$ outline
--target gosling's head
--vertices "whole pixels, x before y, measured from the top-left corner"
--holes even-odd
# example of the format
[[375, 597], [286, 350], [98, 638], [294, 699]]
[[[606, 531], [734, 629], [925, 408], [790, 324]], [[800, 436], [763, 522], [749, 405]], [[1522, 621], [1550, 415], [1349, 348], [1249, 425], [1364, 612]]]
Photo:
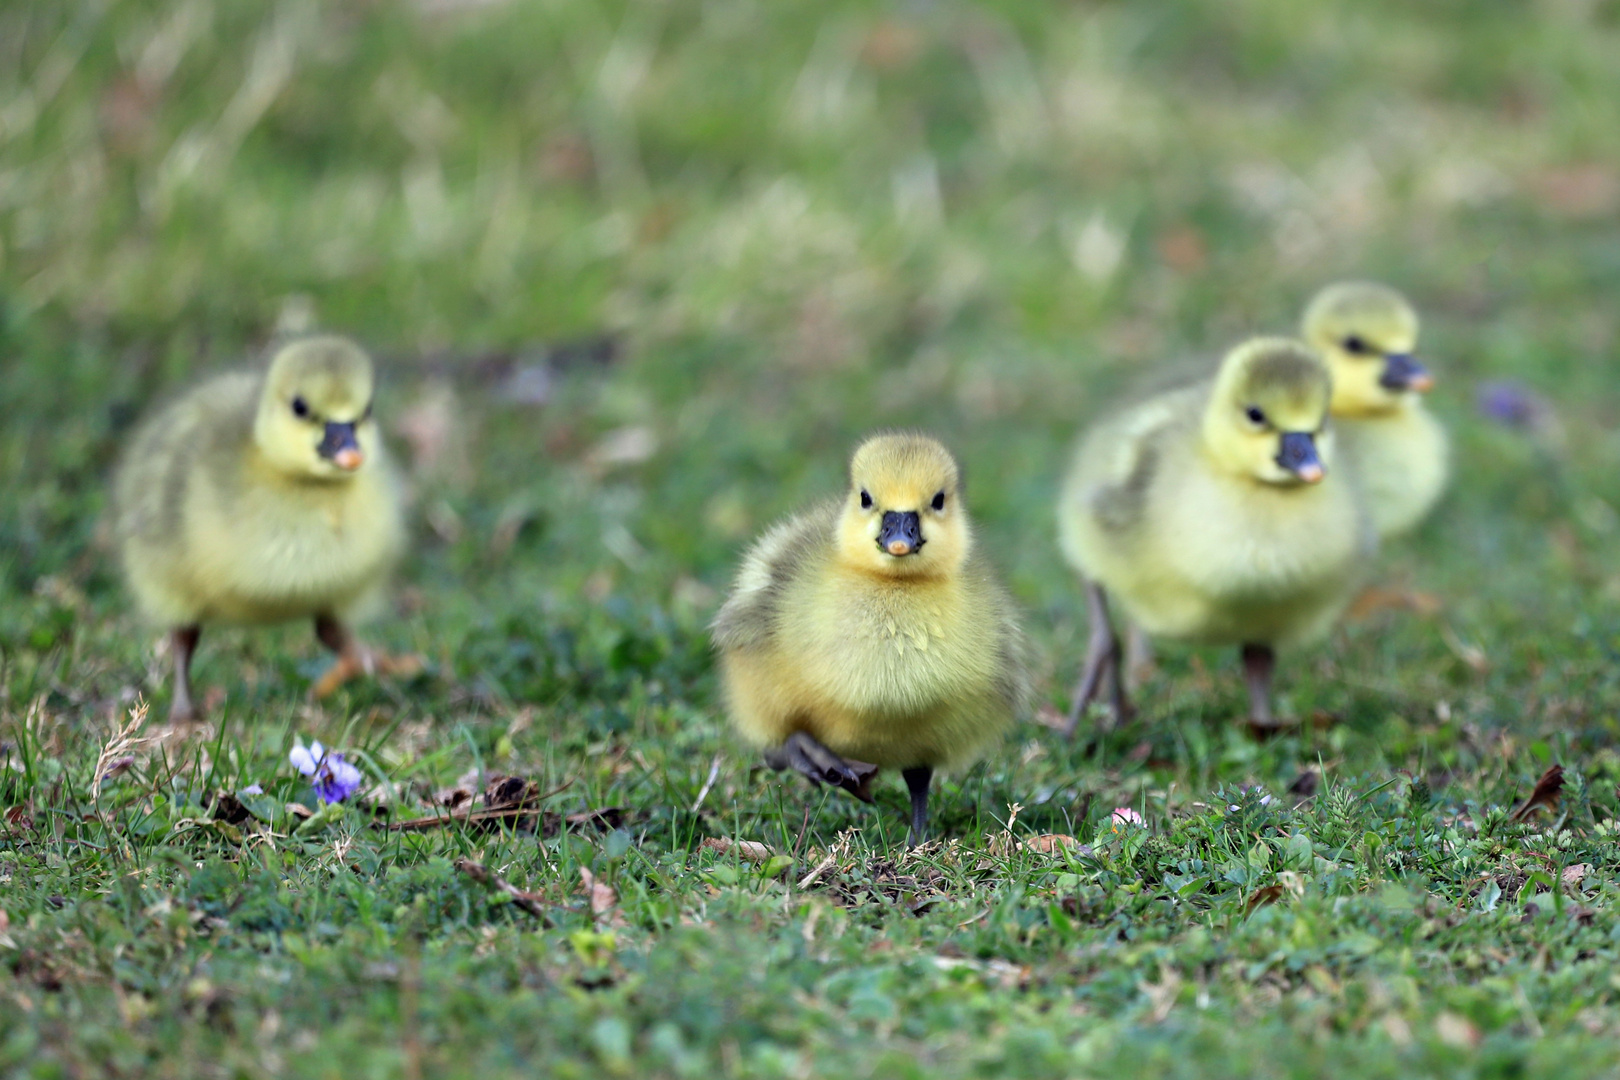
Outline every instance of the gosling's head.
[[1279, 338], [1256, 338], [1231, 350], [1223, 360], [1204, 419], [1205, 444], [1218, 462], [1231, 472], [1274, 485], [1314, 484], [1325, 478], [1331, 442], [1325, 427], [1332, 390], [1330, 373], [1316, 354], [1301, 342]]
[[922, 435], [897, 433], [872, 436], [859, 445], [850, 464], [850, 488], [840, 523], [838, 541], [842, 561], [873, 573], [896, 577], [945, 576], [959, 569], [971, 546], [971, 532], [960, 494], [960, 471], [952, 455], [938, 441]]
[[1305, 341], [1321, 351], [1330, 366], [1334, 385], [1332, 412], [1340, 416], [1365, 416], [1392, 411], [1434, 385], [1433, 377], [1413, 356], [1419, 329], [1417, 314], [1405, 298], [1391, 288], [1373, 283], [1353, 282], [1331, 285], [1320, 292], [1307, 307], [1302, 323]]
[[253, 430], [260, 450], [271, 463], [286, 473], [339, 481], [359, 473], [378, 449], [378, 434], [371, 414], [374, 383], [372, 364], [367, 355], [353, 343], [340, 337], [322, 336], [298, 341], [283, 348], [270, 363]]

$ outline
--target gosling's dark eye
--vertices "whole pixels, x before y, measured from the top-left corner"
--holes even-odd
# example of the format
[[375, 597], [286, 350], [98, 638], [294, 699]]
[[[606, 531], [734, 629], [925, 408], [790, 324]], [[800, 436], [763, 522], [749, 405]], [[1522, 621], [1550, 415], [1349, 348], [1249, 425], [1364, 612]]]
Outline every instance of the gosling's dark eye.
[[863, 509], [870, 509], [873, 505], [873, 501], [871, 495], [864, 488], [861, 492], [861, 505]]
[[1367, 355], [1374, 351], [1370, 345], [1358, 336], [1352, 335], [1344, 338], [1343, 345], [1346, 351], [1356, 355]]
[[1256, 425], [1261, 425], [1266, 423], [1266, 416], [1262, 409], [1255, 406], [1248, 406], [1245, 411], [1245, 415], [1250, 422]]
[[933, 498], [931, 504], [933, 511], [943, 511], [945, 504], [945, 493], [940, 490]]
[[305, 401], [301, 396], [295, 396], [290, 404], [294, 415], [300, 418], [307, 418], [310, 413], [309, 407]]

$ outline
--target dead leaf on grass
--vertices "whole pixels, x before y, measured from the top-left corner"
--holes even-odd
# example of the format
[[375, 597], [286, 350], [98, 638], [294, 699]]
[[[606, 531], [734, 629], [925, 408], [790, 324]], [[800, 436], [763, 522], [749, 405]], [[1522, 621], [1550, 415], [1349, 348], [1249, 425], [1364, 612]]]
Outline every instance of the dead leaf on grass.
[[627, 426], [607, 433], [585, 456], [584, 463], [589, 471], [597, 475], [605, 473], [616, 467], [641, 464], [652, 458], [657, 451], [659, 443], [657, 435], [649, 426]]
[[1244, 914], [1247, 917], [1260, 907], [1275, 903], [1287, 896], [1287, 889], [1281, 884], [1273, 884], [1261, 888], [1252, 893], [1245, 904]]
[[570, 780], [549, 791], [542, 792], [538, 784], [523, 778], [497, 775], [488, 779], [481, 801], [471, 799], [463, 786], [437, 795], [435, 801], [448, 806], [448, 811], [392, 823], [387, 827], [393, 831], [419, 831], [455, 824], [492, 826], [541, 816], [543, 812], [539, 804], [572, 786]]
[[1067, 717], [1052, 705], [1044, 704], [1035, 710], [1033, 718], [1036, 723], [1060, 732], [1066, 732], [1068, 728]]
[[1531, 179], [1530, 190], [1539, 206], [1553, 215], [1574, 220], [1607, 217], [1620, 207], [1620, 174], [1609, 166], [1597, 163], [1584, 163], [1545, 169]]
[[1352, 621], [1361, 621], [1384, 611], [1409, 611], [1422, 617], [1431, 617], [1440, 613], [1444, 605], [1436, 594], [1416, 590], [1373, 586], [1366, 589], [1353, 601], [1345, 616]]
[[34, 823], [27, 804], [18, 804], [7, 809], [4, 814], [7, 835], [16, 835], [32, 830]]
[[627, 921], [618, 909], [618, 899], [616, 891], [611, 887], [598, 881], [588, 868], [580, 867], [580, 874], [582, 885], [587, 894], [592, 914], [600, 923], [605, 921], [608, 926], [616, 928], [627, 926]]
[[1058, 854], [1067, 850], [1078, 848], [1080, 844], [1074, 837], [1066, 834], [1042, 834], [1031, 837], [1022, 844], [1026, 850], [1044, 854]]
[[710, 837], [702, 839], [700, 847], [722, 854], [734, 854], [744, 861], [757, 864], [765, 864], [776, 854], [768, 845], [760, 842], [744, 840], [736, 840], [720, 837]]
[[1561, 765], [1555, 764], [1548, 768], [1537, 782], [1531, 794], [1508, 816], [1511, 822], [1522, 822], [1539, 809], [1555, 810], [1560, 799], [1563, 785], [1563, 769]]
[[233, 793], [225, 792], [216, 796], [210, 808], [211, 816], [216, 820], [232, 826], [240, 826], [251, 818], [251, 814]]

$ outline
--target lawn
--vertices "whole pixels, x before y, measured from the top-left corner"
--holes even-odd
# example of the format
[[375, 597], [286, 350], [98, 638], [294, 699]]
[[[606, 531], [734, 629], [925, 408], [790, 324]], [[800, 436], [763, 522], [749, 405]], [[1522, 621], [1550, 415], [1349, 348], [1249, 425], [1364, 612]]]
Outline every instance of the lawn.
[[[1402, 4], [1389, 0], [1096, 0], [1058, 4], [437, 0], [400, 4], [181, 0], [6, 4], [0, 26], [0, 1069], [17, 1076], [1219, 1077], [1609, 1076], [1620, 1066], [1620, 591], [1620, 6], [1607, 0]], [[1063, 705], [1085, 641], [1080, 588], [1057, 554], [1052, 499], [1073, 437], [1123, 393], [1204, 363], [1247, 333], [1289, 331], [1315, 288], [1346, 275], [1389, 281], [1416, 303], [1458, 465], [1452, 491], [1426, 526], [1379, 556], [1379, 602], [1279, 668], [1280, 709], [1299, 724], [1265, 743], [1247, 736], [1235, 656], [1163, 646], [1131, 726], [1068, 743], [1039, 720]], [[728, 735], [705, 629], [746, 541], [781, 514], [840, 487], [846, 455], [863, 432], [896, 425], [933, 431], [961, 455], [978, 532], [1024, 609], [1037, 656], [1038, 708], [986, 762], [935, 788], [936, 843], [906, 851], [904, 784], [885, 775], [875, 808], [769, 771]], [[328, 662], [307, 627], [205, 634], [195, 673], [205, 724], [167, 727], [166, 655], [121, 588], [103, 521], [109, 474], [136, 418], [199, 375], [257, 358], [277, 336], [315, 328], [352, 334], [379, 359], [383, 424], [410, 479], [413, 549], [373, 641], [429, 661], [421, 677], [356, 683], [318, 705], [306, 693]], [[342, 750], [366, 772], [365, 798], [324, 809], [287, 754], [312, 738]], [[1523, 807], [1553, 765], [1562, 790]]]

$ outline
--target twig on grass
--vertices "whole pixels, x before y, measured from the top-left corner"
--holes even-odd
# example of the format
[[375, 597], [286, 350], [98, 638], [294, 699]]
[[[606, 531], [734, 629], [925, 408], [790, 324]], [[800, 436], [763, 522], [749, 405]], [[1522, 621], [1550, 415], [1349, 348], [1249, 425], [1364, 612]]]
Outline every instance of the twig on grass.
[[457, 870], [492, 892], [501, 893], [509, 897], [515, 906], [549, 923], [548, 908], [567, 907], [546, 899], [540, 894], [519, 889], [502, 878], [483, 864], [466, 858], [459, 858], [453, 864]]

